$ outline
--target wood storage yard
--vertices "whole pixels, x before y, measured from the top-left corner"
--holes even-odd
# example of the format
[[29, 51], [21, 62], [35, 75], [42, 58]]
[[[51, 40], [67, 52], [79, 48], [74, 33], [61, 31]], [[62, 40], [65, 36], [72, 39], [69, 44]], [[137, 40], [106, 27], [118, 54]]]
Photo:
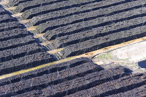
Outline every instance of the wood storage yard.
[[73, 97], [146, 97], [146, 70], [137, 66], [138, 62], [146, 59], [145, 51], [146, 44], [146, 0], [0, 0], [0, 97]]

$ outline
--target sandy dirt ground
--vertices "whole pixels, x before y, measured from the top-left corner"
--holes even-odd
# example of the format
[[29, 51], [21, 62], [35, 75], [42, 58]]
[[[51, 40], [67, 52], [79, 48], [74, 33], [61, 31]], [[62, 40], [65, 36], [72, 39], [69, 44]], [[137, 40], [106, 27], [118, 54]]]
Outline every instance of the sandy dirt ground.
[[146, 60], [146, 41], [142, 41], [144, 42], [141, 42], [133, 44], [123, 47], [120, 48], [115, 50], [100, 54], [94, 57], [93, 60], [95, 63], [103, 65], [103, 64], [107, 64], [105, 65], [104, 66], [104, 67], [109, 68], [114, 66], [121, 65], [127, 67], [133, 71], [133, 73], [141, 72], [145, 72], [145, 69], [140, 67], [139, 68], [138, 62], [140, 62], [144, 60]]

